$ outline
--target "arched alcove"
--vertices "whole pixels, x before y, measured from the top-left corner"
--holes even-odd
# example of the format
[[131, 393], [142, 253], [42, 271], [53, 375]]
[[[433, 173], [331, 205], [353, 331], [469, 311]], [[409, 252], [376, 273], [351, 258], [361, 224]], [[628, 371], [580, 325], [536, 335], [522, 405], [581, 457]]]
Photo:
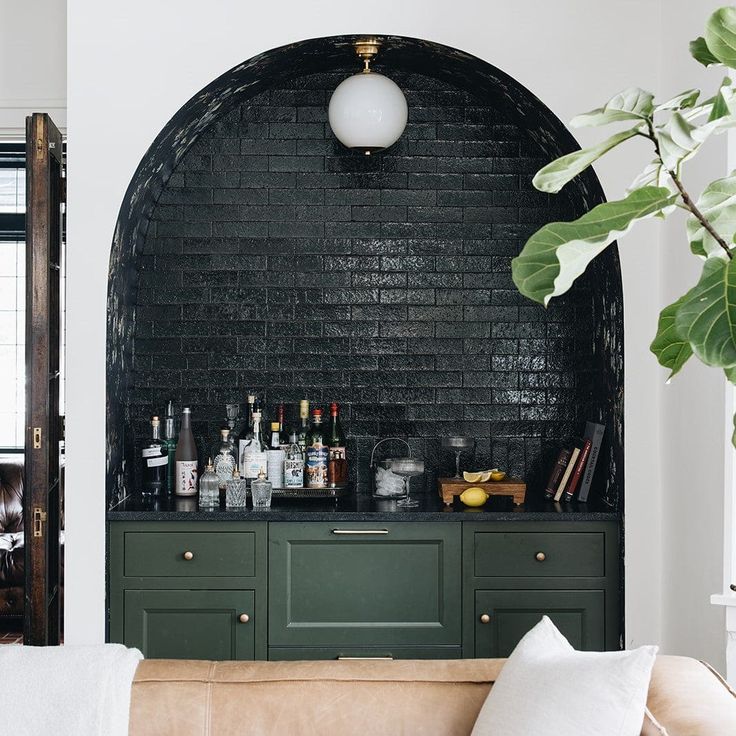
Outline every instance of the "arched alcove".
[[267, 401], [342, 401], [360, 488], [366, 487], [368, 453], [377, 436], [401, 435], [436, 465], [441, 435], [462, 432], [478, 437], [481, 459], [526, 477], [533, 492], [539, 492], [559, 444], [579, 432], [587, 419], [602, 421], [609, 430], [595, 495], [621, 509], [623, 496], [623, 328], [620, 270], [615, 247], [598, 259], [590, 273], [548, 310], [519, 297], [510, 279], [510, 261], [536, 227], [550, 220], [573, 219], [604, 199], [593, 171], [580, 176], [555, 198], [533, 191], [530, 178], [543, 163], [578, 146], [563, 125], [533, 94], [500, 70], [461, 51], [414, 38], [387, 37], [377, 63], [407, 92], [410, 125], [395, 147], [368, 158], [341, 148], [326, 123], [328, 92], [357, 67], [349, 36], [306, 40], [267, 52], [229, 70], [186, 103], [161, 132], [143, 158], [126, 193], [115, 230], [110, 263], [108, 310], [107, 492], [112, 504], [133, 490], [136, 447], [151, 413], [162, 411], [168, 397], [193, 406], [200, 441], [212, 440], [226, 401], [243, 401], [248, 388], [265, 392]]

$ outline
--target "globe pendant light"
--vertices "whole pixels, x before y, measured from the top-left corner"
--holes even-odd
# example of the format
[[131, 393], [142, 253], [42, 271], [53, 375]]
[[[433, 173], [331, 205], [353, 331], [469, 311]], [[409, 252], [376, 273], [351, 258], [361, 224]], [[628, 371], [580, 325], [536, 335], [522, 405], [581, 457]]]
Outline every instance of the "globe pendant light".
[[407, 102], [401, 90], [392, 80], [371, 70], [369, 65], [380, 49], [380, 41], [371, 38], [357, 41], [353, 44], [357, 55], [365, 62], [363, 71], [344, 80], [334, 91], [329, 102], [328, 117], [331, 128], [337, 139], [347, 147], [369, 154], [387, 148], [397, 141], [403, 132], [407, 122], [408, 112]]

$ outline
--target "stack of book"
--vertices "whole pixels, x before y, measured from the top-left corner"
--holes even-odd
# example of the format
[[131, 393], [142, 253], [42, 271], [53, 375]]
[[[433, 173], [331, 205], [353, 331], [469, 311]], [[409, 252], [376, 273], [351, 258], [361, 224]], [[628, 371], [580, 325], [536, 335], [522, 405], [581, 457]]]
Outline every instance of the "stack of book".
[[545, 491], [545, 498], [556, 501], [570, 502], [577, 496], [578, 502], [587, 502], [600, 450], [605, 428], [604, 426], [593, 422], [587, 422], [583, 437], [575, 440], [572, 446], [563, 448], [560, 452], [550, 475]]

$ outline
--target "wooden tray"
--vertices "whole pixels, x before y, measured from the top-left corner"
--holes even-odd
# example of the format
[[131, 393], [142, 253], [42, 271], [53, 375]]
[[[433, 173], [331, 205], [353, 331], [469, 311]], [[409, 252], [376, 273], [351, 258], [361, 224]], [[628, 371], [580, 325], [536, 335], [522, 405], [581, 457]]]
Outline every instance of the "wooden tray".
[[439, 478], [437, 485], [440, 497], [446, 505], [452, 504], [454, 497], [459, 495], [466, 489], [470, 487], [479, 487], [491, 495], [508, 495], [513, 496], [514, 504], [518, 505], [524, 502], [526, 490], [526, 484], [522, 479], [506, 478], [502, 481], [491, 481], [480, 483], [471, 483], [457, 478]]

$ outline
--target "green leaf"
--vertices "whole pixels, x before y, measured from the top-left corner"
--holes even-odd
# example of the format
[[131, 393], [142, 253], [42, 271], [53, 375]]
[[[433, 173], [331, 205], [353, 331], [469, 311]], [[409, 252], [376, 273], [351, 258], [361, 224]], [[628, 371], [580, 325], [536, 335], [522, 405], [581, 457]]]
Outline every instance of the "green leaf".
[[654, 109], [654, 113], [669, 110], [681, 110], [691, 108], [694, 106], [697, 101], [700, 94], [700, 91], [696, 89], [690, 89], [658, 105]]
[[573, 127], [596, 126], [624, 120], [644, 120], [653, 113], [653, 95], [649, 92], [639, 88], [633, 87], [622, 91], [609, 100], [602, 108], [597, 108], [589, 112], [574, 117], [569, 124]]
[[689, 341], [694, 352], [700, 360], [707, 365], [725, 368], [736, 366], [736, 262], [732, 260], [723, 260], [719, 258], [710, 258], [705, 261], [701, 277], [697, 285], [687, 293], [677, 312], [675, 321], [677, 330], [681, 336]]
[[[727, 243], [732, 242], [736, 233], [736, 172], [732, 172], [729, 176], [715, 181], [706, 187], [696, 205], [700, 211], [717, 232]], [[691, 214], [687, 221], [687, 229], [691, 250], [694, 254], [705, 257], [715, 256], [725, 258], [725, 252], [715, 239], [705, 228], [696, 217]]]
[[708, 132], [701, 127], [694, 126], [678, 112], [674, 112], [666, 123], [658, 127], [657, 132], [662, 160], [667, 169], [674, 170], [684, 161], [693, 155], [707, 136]]
[[724, 368], [724, 372], [727, 380], [732, 384], [736, 385], [736, 366], [728, 368]]
[[705, 33], [705, 43], [710, 54], [718, 61], [732, 68], [736, 68], [736, 7], [723, 7], [713, 13], [707, 21]]
[[550, 299], [567, 291], [577, 277], [584, 272], [588, 264], [614, 240], [628, 231], [636, 221], [655, 215], [675, 202], [676, 197], [666, 188], [646, 187], [632, 192], [623, 200], [600, 204], [575, 221], [551, 223], [543, 227], [530, 237], [519, 255], [512, 262], [512, 279], [522, 294], [546, 306]]
[[559, 192], [562, 187], [607, 152], [624, 141], [638, 134], [638, 127], [630, 130], [618, 133], [597, 145], [568, 154], [553, 161], [538, 171], [533, 180], [533, 184], [538, 190], [553, 193]]
[[651, 344], [650, 349], [656, 356], [660, 365], [670, 369], [669, 380], [679, 371], [692, 354], [692, 350], [688, 341], [683, 339], [677, 331], [675, 323], [676, 314], [687, 294], [663, 309], [660, 313], [656, 337]]
[[691, 54], [695, 60], [707, 67], [716, 64], [720, 64], [719, 60], [712, 54], [706, 43], [705, 38], [699, 37], [690, 42], [689, 49]]

